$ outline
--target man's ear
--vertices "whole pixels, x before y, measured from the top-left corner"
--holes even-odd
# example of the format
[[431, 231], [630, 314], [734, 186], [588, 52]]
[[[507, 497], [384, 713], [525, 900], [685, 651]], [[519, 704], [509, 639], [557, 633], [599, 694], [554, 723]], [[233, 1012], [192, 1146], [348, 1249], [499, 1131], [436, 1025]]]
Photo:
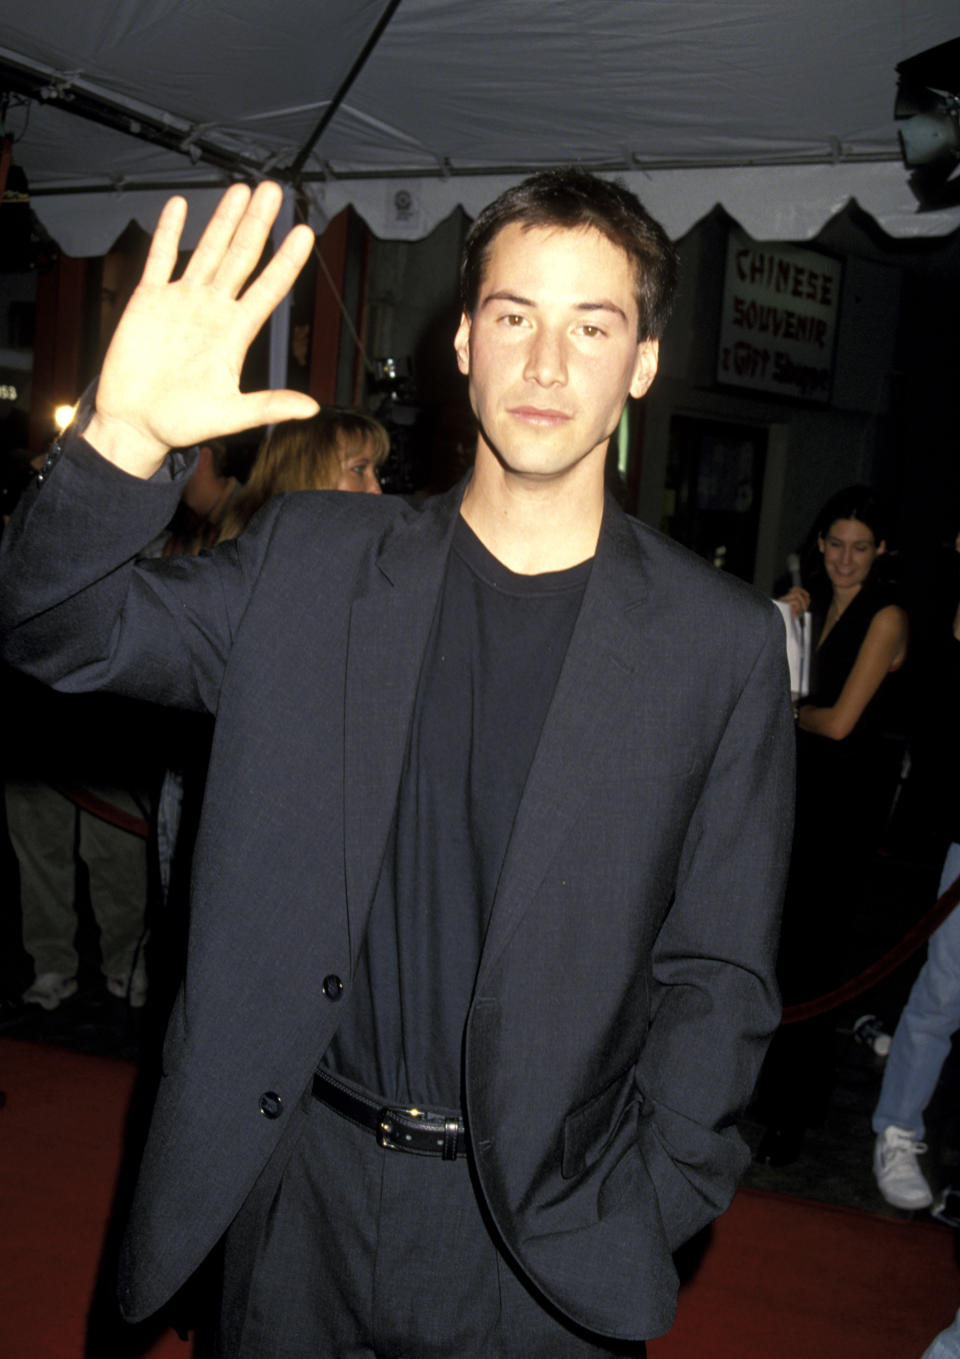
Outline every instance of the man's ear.
[[886, 544], [885, 540], [881, 540], [876, 549], [876, 555], [883, 555], [886, 551]]
[[645, 395], [657, 373], [659, 357], [659, 340], [653, 339], [642, 341], [638, 345], [636, 362], [629, 390], [631, 396], [639, 398]]
[[454, 340], [454, 346], [459, 370], [463, 375], [468, 375], [470, 370], [469, 359], [469, 345], [471, 324], [469, 316], [463, 312]]

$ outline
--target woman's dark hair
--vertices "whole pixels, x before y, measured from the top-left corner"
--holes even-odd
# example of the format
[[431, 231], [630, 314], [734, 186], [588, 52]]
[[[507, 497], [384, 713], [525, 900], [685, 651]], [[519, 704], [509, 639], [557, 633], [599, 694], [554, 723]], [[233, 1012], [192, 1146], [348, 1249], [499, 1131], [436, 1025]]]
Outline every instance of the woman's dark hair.
[[876, 547], [885, 542], [889, 545], [889, 513], [887, 507], [869, 486], [855, 485], [836, 492], [823, 506], [816, 519], [814, 529], [814, 537], [824, 537], [837, 520], [856, 520], [864, 524], [872, 531]]
[[678, 266], [676, 250], [663, 228], [647, 212], [633, 193], [620, 182], [603, 179], [573, 167], [539, 172], [506, 191], [482, 210], [465, 238], [460, 267], [461, 304], [465, 313], [471, 317], [476, 307], [493, 240], [502, 229], [516, 222], [524, 228], [551, 227], [570, 229], [594, 228], [628, 255], [635, 274], [639, 340], [659, 339], [667, 323], [676, 290]]

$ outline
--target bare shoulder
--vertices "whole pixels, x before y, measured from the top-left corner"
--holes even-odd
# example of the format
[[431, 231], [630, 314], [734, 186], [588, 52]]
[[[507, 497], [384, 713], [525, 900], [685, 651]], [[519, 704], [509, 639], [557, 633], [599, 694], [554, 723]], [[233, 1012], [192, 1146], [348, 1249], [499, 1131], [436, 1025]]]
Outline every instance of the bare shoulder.
[[907, 624], [907, 613], [901, 605], [894, 603], [888, 603], [878, 610], [873, 619], [873, 624], [880, 623], [885, 627], [905, 628]]
[[864, 646], [882, 652], [891, 667], [898, 667], [906, 657], [909, 637], [909, 628], [908, 617], [904, 609], [895, 603], [890, 603], [879, 609], [872, 619], [864, 641]]
[[898, 604], [890, 603], [878, 610], [871, 621], [867, 636], [872, 634], [879, 639], [906, 640], [908, 633], [908, 618], [904, 609]]

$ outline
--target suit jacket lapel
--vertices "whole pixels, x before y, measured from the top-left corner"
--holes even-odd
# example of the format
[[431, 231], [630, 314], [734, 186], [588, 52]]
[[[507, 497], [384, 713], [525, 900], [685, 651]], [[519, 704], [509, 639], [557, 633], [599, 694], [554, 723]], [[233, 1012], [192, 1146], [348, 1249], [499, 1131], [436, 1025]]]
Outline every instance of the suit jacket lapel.
[[600, 539], [579, 615], [521, 799], [497, 891], [478, 981], [493, 963], [538, 888], [553, 857], [570, 830], [585, 792], [585, 780], [578, 775], [616, 738], [637, 693], [631, 681], [646, 590], [641, 552], [624, 513], [608, 498]]
[[379, 554], [370, 591], [355, 601], [351, 609], [346, 672], [344, 782], [345, 868], [352, 951], [356, 948], [373, 895], [391, 826], [423, 657], [435, 612], [463, 486], [431, 501], [413, 520], [404, 520], [388, 540]]

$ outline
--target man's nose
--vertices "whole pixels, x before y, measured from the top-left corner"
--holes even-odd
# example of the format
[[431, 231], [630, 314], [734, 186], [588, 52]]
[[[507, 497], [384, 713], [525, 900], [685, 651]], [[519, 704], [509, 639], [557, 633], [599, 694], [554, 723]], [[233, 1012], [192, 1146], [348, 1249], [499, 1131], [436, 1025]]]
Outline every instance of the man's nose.
[[374, 468], [369, 467], [365, 470], [364, 479], [365, 482], [364, 489], [367, 493], [372, 494], [381, 495], [382, 491], [378, 477]]
[[523, 377], [542, 386], [550, 386], [565, 382], [566, 378], [566, 358], [564, 341], [561, 335], [545, 327], [536, 331], [531, 338]]

